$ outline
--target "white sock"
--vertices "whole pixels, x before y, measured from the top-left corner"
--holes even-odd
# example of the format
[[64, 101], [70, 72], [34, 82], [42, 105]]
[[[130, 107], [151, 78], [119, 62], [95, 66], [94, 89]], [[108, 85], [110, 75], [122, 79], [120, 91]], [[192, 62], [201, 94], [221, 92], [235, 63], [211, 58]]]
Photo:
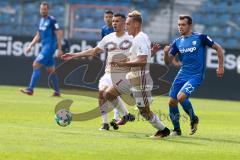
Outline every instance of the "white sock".
[[122, 112], [123, 116], [127, 115], [129, 112], [126, 107], [123, 101], [119, 95], [117, 98], [117, 102], [119, 103], [117, 103], [121, 112]]
[[119, 112], [118, 108], [114, 108], [113, 112], [114, 110], [114, 115], [113, 119], [118, 120], [119, 118]]
[[163, 130], [165, 127], [166, 126], [162, 123], [157, 115], [153, 113], [153, 118], [150, 120], [149, 121], [152, 125], [154, 127], [159, 130]]
[[107, 114], [102, 114], [102, 119], [103, 123], [108, 123], [108, 118]]
[[106, 102], [100, 107], [100, 111], [102, 115], [102, 119], [103, 123], [108, 123], [108, 118], [107, 111], [108, 113], [109, 104], [110, 103]]

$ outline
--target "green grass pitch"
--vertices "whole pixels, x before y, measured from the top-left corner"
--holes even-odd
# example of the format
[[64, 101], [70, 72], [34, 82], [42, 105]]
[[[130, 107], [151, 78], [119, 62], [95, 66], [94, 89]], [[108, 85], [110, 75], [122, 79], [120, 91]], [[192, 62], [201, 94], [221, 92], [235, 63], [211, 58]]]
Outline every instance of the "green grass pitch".
[[[65, 98], [70, 98], [74, 100], [72, 112], [83, 112], [94, 108], [97, 104], [97, 99], [83, 96], [75, 96], [65, 95], [61, 98], [48, 97], [53, 92], [49, 89], [36, 88], [34, 97], [21, 94], [18, 90], [19, 87], [0, 86], [0, 160], [57, 160], [61, 159], [70, 160], [99, 160], [108, 160], [112, 159], [117, 160], [125, 159], [134, 160], [158, 160], [162, 159], [167, 160], [210, 160], [239, 159], [240, 149], [240, 102], [234, 101], [211, 100], [203, 99], [191, 99], [196, 111], [200, 119], [199, 129], [195, 135], [189, 136], [189, 121], [181, 120], [183, 136], [179, 137], [169, 137], [162, 139], [153, 139], [148, 137], [156, 131], [150, 124], [140, 118], [133, 122], [121, 127], [118, 131], [98, 131], [101, 121], [100, 117], [89, 121], [75, 122], [64, 128], [57, 125], [54, 120], [54, 106], [61, 100]], [[168, 114], [168, 98], [162, 97], [155, 97], [152, 107], [153, 111]], [[172, 126], [168, 119], [163, 118], [164, 122], [170, 129]], [[129, 107], [130, 112], [137, 114], [133, 107]], [[111, 112], [109, 119], [113, 116]]]

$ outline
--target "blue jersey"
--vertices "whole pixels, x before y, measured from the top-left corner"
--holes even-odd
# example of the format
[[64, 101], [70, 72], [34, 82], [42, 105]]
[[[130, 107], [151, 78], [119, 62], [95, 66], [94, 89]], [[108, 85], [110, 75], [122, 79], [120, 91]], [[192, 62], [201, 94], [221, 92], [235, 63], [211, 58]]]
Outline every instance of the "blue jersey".
[[177, 53], [179, 58], [179, 59], [182, 63], [181, 68], [177, 76], [177, 77], [188, 78], [194, 76], [194, 75], [199, 76], [200, 76], [202, 80], [204, 78], [205, 68], [205, 50], [206, 46], [212, 47], [214, 43], [208, 36], [200, 33], [193, 32], [191, 35], [187, 36], [182, 36], [174, 40], [174, 41], [170, 50], [170, 55], [171, 53], [174, 57]]
[[54, 54], [57, 47], [57, 40], [55, 32], [58, 28], [59, 30], [59, 26], [57, 22], [54, 17], [50, 16], [49, 16], [45, 18], [41, 18], [39, 25], [39, 29], [38, 29], [42, 46], [41, 45], [41, 50], [40, 54], [36, 57], [35, 61], [47, 67], [51, 67], [55, 65]]
[[109, 28], [106, 24], [104, 27], [103, 25], [101, 32], [102, 38], [111, 33], [114, 32], [114, 28], [112, 27], [113, 28]]
[[42, 45], [43, 48], [45, 45], [56, 46], [57, 42], [57, 40], [55, 32], [58, 28], [59, 30], [59, 26], [57, 22], [54, 17], [50, 16], [46, 17], [48, 18], [41, 18], [39, 25], [39, 29], [38, 30], [40, 34], [40, 38]]

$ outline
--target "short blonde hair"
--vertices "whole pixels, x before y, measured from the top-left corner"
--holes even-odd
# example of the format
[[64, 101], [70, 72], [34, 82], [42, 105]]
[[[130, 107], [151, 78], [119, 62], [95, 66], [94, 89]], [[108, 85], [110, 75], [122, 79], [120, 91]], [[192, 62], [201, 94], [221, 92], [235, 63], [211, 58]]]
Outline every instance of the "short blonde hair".
[[128, 14], [128, 17], [132, 18], [133, 20], [141, 24], [143, 23], [143, 20], [140, 12], [136, 10], [133, 11]]

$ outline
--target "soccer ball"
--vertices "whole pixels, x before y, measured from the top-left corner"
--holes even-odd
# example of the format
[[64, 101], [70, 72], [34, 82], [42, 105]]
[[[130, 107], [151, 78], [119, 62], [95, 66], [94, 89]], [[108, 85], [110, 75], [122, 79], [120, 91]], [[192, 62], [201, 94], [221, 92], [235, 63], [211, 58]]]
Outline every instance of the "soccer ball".
[[58, 125], [64, 127], [68, 126], [71, 122], [72, 120], [72, 116], [71, 112], [65, 109], [62, 109], [58, 111], [55, 116], [55, 119]]

